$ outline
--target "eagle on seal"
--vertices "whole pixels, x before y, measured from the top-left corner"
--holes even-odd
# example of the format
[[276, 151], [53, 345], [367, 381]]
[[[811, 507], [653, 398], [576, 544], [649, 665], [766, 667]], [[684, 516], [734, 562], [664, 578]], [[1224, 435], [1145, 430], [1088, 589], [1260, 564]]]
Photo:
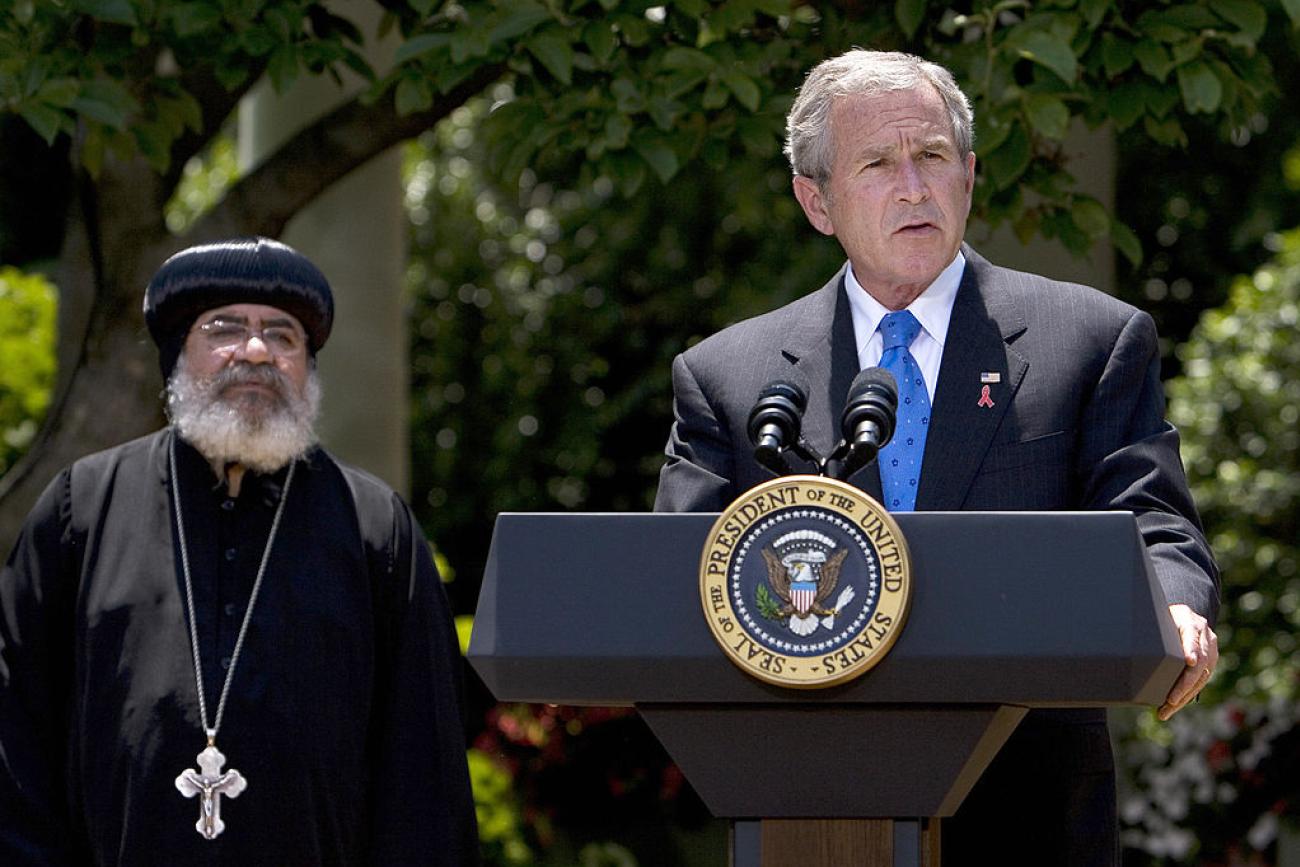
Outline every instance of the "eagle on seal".
[[[814, 632], [819, 624], [833, 630], [834, 616], [855, 597], [852, 587], [845, 587], [832, 609], [825, 606], [835, 590], [848, 549], [842, 549], [823, 560], [820, 570], [820, 578], [814, 575], [810, 557], [791, 555], [781, 558], [769, 547], [761, 548], [767, 567], [769, 584], [782, 603], [777, 613], [777, 619], [789, 618], [788, 626], [796, 635], [807, 636]], [[814, 558], [821, 562], [823, 557]]]

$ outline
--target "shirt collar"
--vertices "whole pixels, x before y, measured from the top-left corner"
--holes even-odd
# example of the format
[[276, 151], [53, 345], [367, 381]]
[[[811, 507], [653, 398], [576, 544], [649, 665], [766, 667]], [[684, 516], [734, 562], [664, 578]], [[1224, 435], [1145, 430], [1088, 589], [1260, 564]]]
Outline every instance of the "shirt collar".
[[[964, 255], [959, 249], [954, 259], [936, 278], [906, 309], [912, 312], [926, 333], [942, 347], [945, 342], [953, 307], [966, 262]], [[872, 337], [885, 315], [891, 312], [865, 290], [857, 280], [850, 262], [844, 277], [854, 323], [858, 354]]]

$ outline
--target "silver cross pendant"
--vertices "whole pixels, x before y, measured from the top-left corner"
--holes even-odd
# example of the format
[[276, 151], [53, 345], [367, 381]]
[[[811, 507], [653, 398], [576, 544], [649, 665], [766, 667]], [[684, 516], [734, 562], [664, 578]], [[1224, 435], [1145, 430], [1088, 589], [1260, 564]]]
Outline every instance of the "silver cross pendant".
[[236, 797], [246, 789], [248, 783], [239, 771], [232, 769], [223, 773], [221, 769], [227, 758], [213, 745], [209, 745], [196, 758], [201, 771], [186, 769], [175, 780], [176, 789], [186, 798], [200, 796], [200, 814], [195, 826], [198, 833], [208, 840], [213, 840], [224, 831], [225, 825], [220, 816], [220, 796]]

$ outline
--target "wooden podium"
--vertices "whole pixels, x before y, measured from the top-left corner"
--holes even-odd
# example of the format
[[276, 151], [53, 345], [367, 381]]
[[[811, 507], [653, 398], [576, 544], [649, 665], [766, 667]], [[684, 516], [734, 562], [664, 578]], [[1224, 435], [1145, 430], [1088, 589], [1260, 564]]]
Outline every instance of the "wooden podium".
[[1177, 636], [1130, 512], [980, 513], [895, 514], [912, 556], [913, 597], [907, 623], [888, 657], [851, 683], [820, 690], [790, 690], [750, 678], [727, 659], [710, 634], [699, 603], [699, 556], [715, 514], [503, 514], [498, 516], [469, 651], [470, 662], [498, 700], [635, 707], [715, 816], [731, 819], [731, 863], [737, 867], [939, 864], [938, 820], [953, 813], [1029, 708], [1158, 705], [1184, 666]]

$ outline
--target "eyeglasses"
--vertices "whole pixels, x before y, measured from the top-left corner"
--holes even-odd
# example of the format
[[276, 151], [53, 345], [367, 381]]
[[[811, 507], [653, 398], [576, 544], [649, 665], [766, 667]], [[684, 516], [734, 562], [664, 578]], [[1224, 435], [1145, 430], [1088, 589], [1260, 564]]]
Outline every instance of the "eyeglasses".
[[283, 357], [296, 356], [306, 349], [306, 337], [300, 330], [288, 323], [277, 323], [265, 324], [258, 330], [241, 321], [218, 318], [197, 326], [196, 330], [209, 350], [217, 352], [231, 352], [246, 345], [252, 337], [257, 336], [271, 354]]

